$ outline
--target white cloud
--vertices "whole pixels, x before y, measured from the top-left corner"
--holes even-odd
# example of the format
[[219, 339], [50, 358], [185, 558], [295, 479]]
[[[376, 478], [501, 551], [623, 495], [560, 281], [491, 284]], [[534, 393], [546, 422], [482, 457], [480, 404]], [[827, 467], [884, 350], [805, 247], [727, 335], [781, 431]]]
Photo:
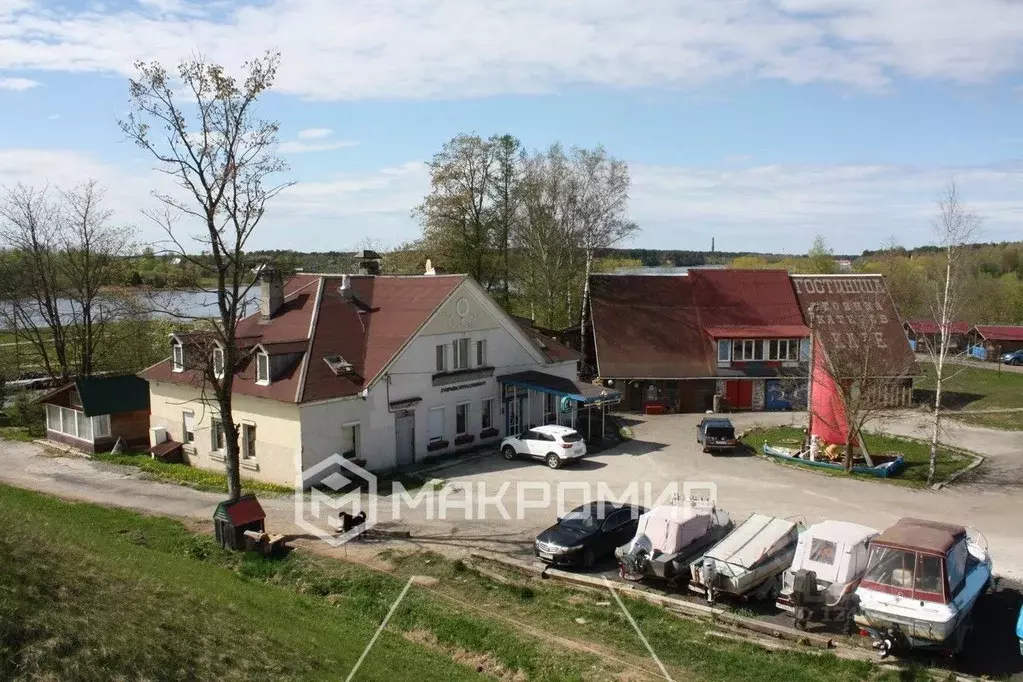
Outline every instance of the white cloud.
[[452, 2], [444, 0], [250, 0], [246, 3], [202, 2], [195, 0], [145, 0], [144, 4], [107, 9], [50, 10], [41, 5], [19, 5], [20, 11], [0, 8], [0, 69], [29, 69], [126, 74], [137, 57], [152, 58], [171, 64], [196, 49], [231, 67], [265, 50], [268, 35], [285, 56], [277, 86], [283, 92], [321, 100], [377, 98], [449, 98], [550, 91], [569, 83], [618, 87], [671, 86], [692, 87], [729, 78], [772, 78], [794, 83], [827, 82], [869, 89], [885, 88], [897, 74], [974, 83], [1018, 70], [1023, 49], [1023, 3], [994, 0], [901, 0], [656, 0], [650, 4], [597, 0], [581, 3], [505, 0], [501, 2]]
[[297, 136], [301, 140], [322, 139], [330, 136], [334, 132], [329, 128], [308, 128], [300, 131]]
[[[936, 195], [954, 177], [966, 202], [985, 219], [981, 239], [988, 241], [1023, 239], [1023, 161], [985, 166], [929, 168], [889, 165], [790, 166], [782, 165], [699, 167], [633, 165], [631, 215], [643, 229], [632, 245], [651, 248], [708, 250], [712, 236], [719, 251], [743, 250], [805, 252], [816, 234], [822, 234], [836, 251], [854, 253], [877, 247], [894, 234], [906, 247], [930, 242]], [[411, 162], [364, 172], [339, 174], [290, 187], [274, 200], [252, 243], [253, 248], [339, 249], [351, 247], [369, 235], [387, 246], [419, 236], [419, 227], [410, 214], [429, 189], [429, 172], [424, 162]], [[136, 223], [145, 238], [156, 241], [165, 235], [139, 211], [154, 204], [150, 189], [172, 190], [165, 176], [149, 170], [152, 164], [144, 159], [125, 167], [103, 163], [76, 151], [0, 150], [0, 186], [19, 182], [68, 186], [92, 177], [108, 188], [107, 201], [121, 221]], [[184, 223], [179, 224], [183, 234], [195, 232]]]
[[7, 78], [0, 78], [0, 90], [15, 91], [15, 92], [24, 91], [37, 87], [41, 85], [39, 81], [23, 78], [5, 77]]

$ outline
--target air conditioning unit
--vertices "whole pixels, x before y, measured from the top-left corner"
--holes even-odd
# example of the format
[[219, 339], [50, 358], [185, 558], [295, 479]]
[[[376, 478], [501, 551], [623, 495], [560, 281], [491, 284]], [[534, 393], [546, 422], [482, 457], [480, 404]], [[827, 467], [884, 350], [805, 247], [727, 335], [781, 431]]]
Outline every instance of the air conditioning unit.
[[150, 445], [155, 446], [168, 440], [167, 428], [160, 426], [155, 427], [151, 427], [149, 431], [150, 435]]

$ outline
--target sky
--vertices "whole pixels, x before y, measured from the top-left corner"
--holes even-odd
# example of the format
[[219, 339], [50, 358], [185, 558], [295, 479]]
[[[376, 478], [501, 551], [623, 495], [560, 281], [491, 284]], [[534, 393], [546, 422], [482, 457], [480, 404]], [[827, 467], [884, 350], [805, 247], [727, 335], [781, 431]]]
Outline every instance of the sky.
[[632, 180], [629, 213], [641, 228], [630, 247], [708, 250], [713, 237], [719, 251], [805, 252], [818, 234], [838, 253], [859, 253], [892, 239], [908, 247], [932, 242], [936, 198], [949, 181], [956, 181], [962, 198], [983, 219], [982, 241], [1023, 241], [1023, 3], [1015, 0], [591, 0], [123, 0], [111, 2], [0, 0], [0, 185], [29, 184], [69, 187], [92, 177], [107, 188], [105, 199], [118, 221], [137, 225], [143, 239], [157, 241], [163, 232], [142, 211], [155, 205], [151, 192], [166, 182], [143, 151], [126, 141], [116, 122], [128, 111], [128, 81], [137, 60], [157, 60], [170, 67], [199, 52], [232, 70], [271, 47], [283, 57], [275, 88], [261, 102], [260, 115], [281, 121], [281, 146], [294, 185], [275, 199], [250, 247], [344, 251], [372, 239], [381, 249], [418, 236], [420, 227], [410, 213], [430, 188], [425, 162], [450, 138], [462, 132], [515, 135], [531, 150], [559, 141], [567, 147], [600, 145], [629, 163]]

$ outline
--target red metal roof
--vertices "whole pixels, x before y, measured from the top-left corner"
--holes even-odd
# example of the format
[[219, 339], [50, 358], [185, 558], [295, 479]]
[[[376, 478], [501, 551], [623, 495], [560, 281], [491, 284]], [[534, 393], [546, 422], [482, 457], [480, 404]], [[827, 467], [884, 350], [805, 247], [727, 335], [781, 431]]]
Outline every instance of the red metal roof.
[[704, 330], [711, 337], [716, 339], [739, 338], [807, 338], [811, 335], [808, 326], [801, 325], [779, 325], [720, 327], [708, 327]]
[[232, 503], [227, 503], [223, 504], [223, 510], [228, 516], [233, 526], [237, 527], [265, 519], [265, 513], [258, 501], [255, 497], [245, 496]]
[[787, 272], [780, 270], [723, 270], [690, 270], [686, 276], [604, 275], [591, 277], [591, 306], [598, 370], [601, 376], [617, 378], [662, 378], [711, 377], [719, 375], [712, 332], [730, 328], [738, 331], [756, 329], [759, 337], [770, 338], [781, 328], [785, 337], [808, 335]]
[[[462, 275], [438, 276], [349, 276], [355, 301], [340, 294], [341, 277], [320, 275], [298, 275], [285, 285], [285, 301], [281, 309], [267, 322], [257, 313], [239, 323], [239, 345], [246, 348], [261, 344], [270, 355], [295, 353], [299, 357], [279, 373], [269, 385], [258, 385], [255, 380], [255, 364], [250, 357], [235, 377], [234, 389], [237, 393], [287, 402], [302, 402], [355, 395], [378, 374], [464, 279]], [[202, 378], [198, 371], [173, 372], [170, 358], [143, 371], [142, 375], [146, 380], [201, 386]], [[323, 359], [338, 354], [352, 365], [353, 373], [337, 375]]]
[[[940, 324], [932, 320], [908, 320], [903, 324], [911, 331], [916, 334], [923, 334], [932, 335], [940, 333]], [[959, 321], [949, 323], [949, 330], [951, 334], [956, 334], [965, 335], [969, 330], [969, 324], [966, 322]]]
[[974, 328], [980, 336], [986, 340], [997, 341], [1023, 341], [1023, 326], [976, 325]]

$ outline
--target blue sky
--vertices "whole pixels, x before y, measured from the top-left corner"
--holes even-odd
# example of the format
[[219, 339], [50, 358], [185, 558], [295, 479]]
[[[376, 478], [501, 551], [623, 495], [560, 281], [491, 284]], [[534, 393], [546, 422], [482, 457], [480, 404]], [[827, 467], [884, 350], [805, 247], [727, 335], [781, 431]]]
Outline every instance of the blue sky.
[[1001, 0], [657, 0], [648, 3], [432, 0], [264, 0], [253, 2], [154, 0], [108, 2], [4, 0], [0, 7], [0, 184], [49, 182], [64, 187], [93, 176], [107, 187], [107, 200], [120, 221], [136, 223], [145, 239], [158, 239], [160, 230], [140, 213], [161, 181], [147, 158], [122, 139], [115, 120], [127, 110], [127, 78], [136, 59], [158, 59], [169, 65], [199, 50], [232, 68], [269, 47], [280, 49], [284, 59], [276, 90], [263, 102], [262, 113], [282, 121], [282, 151], [298, 184], [280, 197], [251, 245], [270, 248], [345, 249], [371, 237], [383, 248], [419, 233], [409, 213], [429, 188], [423, 163], [451, 136], [463, 131], [516, 134], [528, 147], [601, 144], [630, 164], [633, 180], [630, 212], [642, 228], [634, 246], [705, 250], [714, 236], [719, 250], [805, 251], [817, 233], [843, 253], [875, 248], [894, 234], [906, 246], [930, 242], [935, 197], [954, 178], [965, 200], [984, 218], [984, 241], [1023, 239], [1023, 5]]

